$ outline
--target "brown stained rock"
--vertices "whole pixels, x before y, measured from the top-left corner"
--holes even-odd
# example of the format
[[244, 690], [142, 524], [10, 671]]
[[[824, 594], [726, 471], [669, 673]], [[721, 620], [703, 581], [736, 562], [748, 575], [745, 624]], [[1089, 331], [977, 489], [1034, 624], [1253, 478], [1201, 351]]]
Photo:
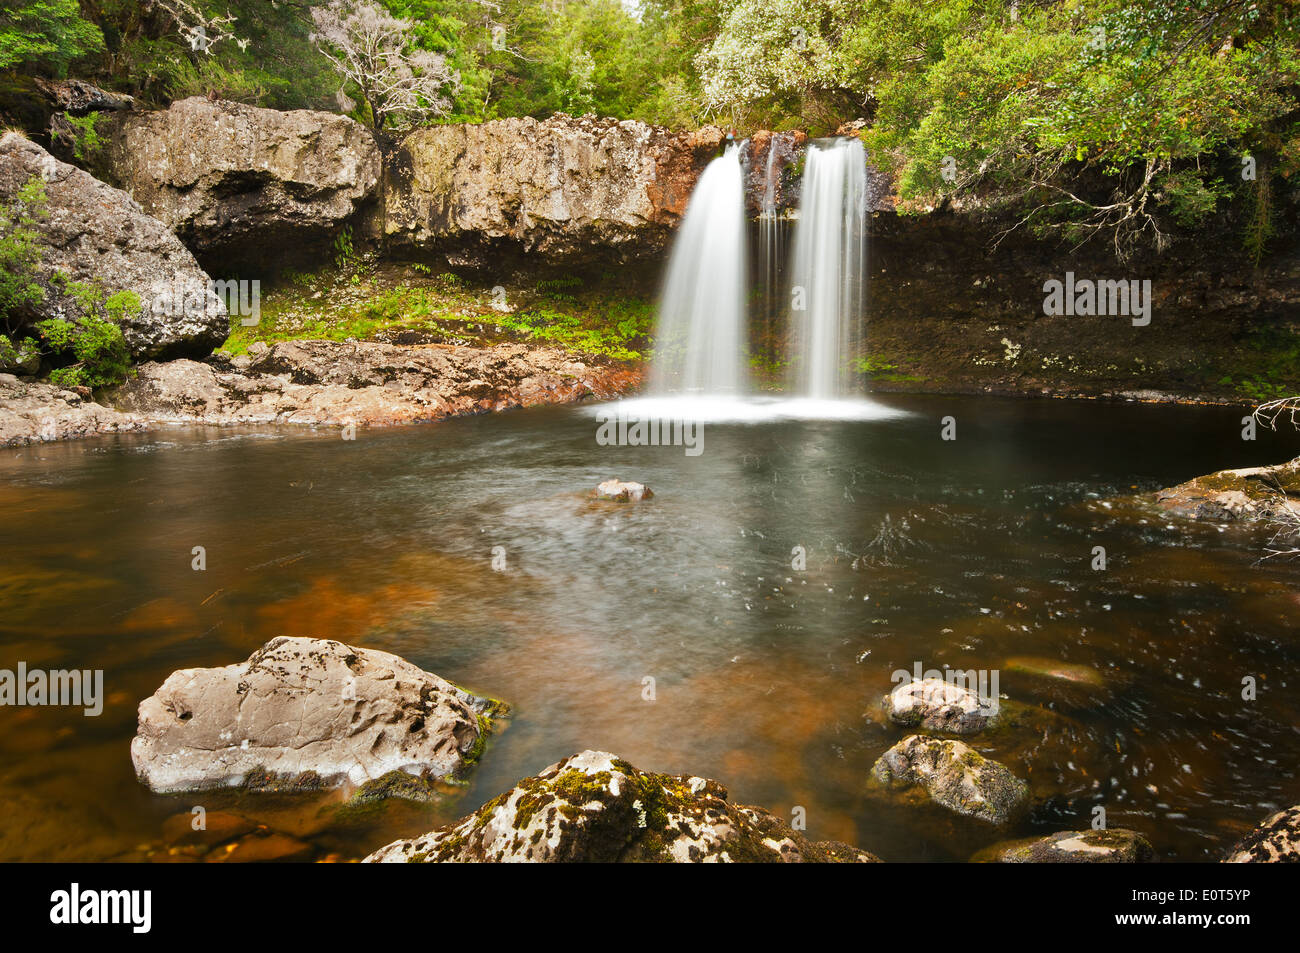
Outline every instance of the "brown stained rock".
[[679, 135], [638, 121], [570, 117], [560, 113], [547, 119], [512, 118], [480, 123], [426, 127], [409, 135], [391, 159], [384, 187], [384, 232], [390, 247], [416, 254], [462, 247], [500, 250], [501, 245], [554, 260], [589, 259], [593, 253], [634, 258], [658, 256], [683, 213], [700, 172], [721, 146], [723, 132], [713, 127]]
[[134, 431], [147, 429], [147, 422], [137, 415], [121, 412], [90, 401], [77, 392], [49, 384], [21, 381], [12, 375], [0, 374], [0, 447], [11, 447], [87, 437], [109, 433]]
[[239, 368], [224, 369], [190, 360], [146, 365], [112, 396], [116, 407], [154, 420], [222, 424], [273, 422], [316, 425], [386, 426], [517, 407], [569, 402], [590, 397], [605, 399], [621, 394], [640, 379], [637, 371], [583, 362], [557, 349], [510, 345], [481, 348], [436, 345], [409, 347], [371, 342], [289, 341], [260, 350]]

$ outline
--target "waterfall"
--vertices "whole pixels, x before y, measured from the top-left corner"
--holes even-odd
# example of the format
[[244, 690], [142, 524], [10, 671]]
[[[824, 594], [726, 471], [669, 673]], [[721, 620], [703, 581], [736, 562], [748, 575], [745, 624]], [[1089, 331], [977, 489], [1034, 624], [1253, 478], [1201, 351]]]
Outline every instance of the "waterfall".
[[657, 335], [652, 358], [650, 388], [652, 394], [740, 395], [745, 389], [745, 250], [743, 177], [739, 146], [732, 145], [706, 168], [690, 199], [684, 219], [673, 244], [659, 310]]
[[769, 140], [764, 178], [764, 191], [759, 219], [760, 235], [760, 254], [762, 261], [762, 275], [765, 303], [769, 312], [773, 310], [772, 305], [777, 292], [779, 265], [781, 255], [779, 226], [776, 205], [777, 197], [776, 193], [780, 169], [776, 161], [777, 153], [777, 142], [774, 134]]
[[842, 139], [811, 142], [806, 154], [798, 222], [793, 243], [791, 296], [792, 332], [791, 360], [794, 392], [801, 397], [826, 400], [852, 394], [850, 361], [856, 356], [862, 340], [865, 260], [867, 233], [867, 200], [865, 150], [857, 139]]

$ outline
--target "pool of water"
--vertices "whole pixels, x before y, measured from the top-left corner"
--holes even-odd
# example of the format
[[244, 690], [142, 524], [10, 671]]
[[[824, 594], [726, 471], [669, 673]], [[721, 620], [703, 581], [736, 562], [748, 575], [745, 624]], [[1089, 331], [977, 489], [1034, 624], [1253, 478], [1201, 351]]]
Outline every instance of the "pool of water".
[[[1167, 859], [1212, 860], [1268, 812], [1300, 800], [1295, 764], [1300, 704], [1289, 684], [1300, 656], [1300, 564], [1261, 562], [1265, 533], [1179, 523], [1102, 500], [1230, 466], [1278, 462], [1300, 451], [1294, 434], [1240, 439], [1242, 409], [984, 398], [896, 397], [883, 402], [897, 413], [814, 419], [723, 420], [705, 425], [703, 448], [599, 446], [593, 407], [547, 408], [360, 433], [191, 428], [0, 452], [0, 667], [103, 669], [107, 702], [99, 718], [62, 708], [0, 708], [0, 859], [137, 859], [167, 843], [164, 822], [194, 805], [236, 810], [310, 843], [312, 856], [352, 857], [465, 814], [521, 778], [583, 748], [609, 749], [643, 769], [717, 777], [738, 800], [788, 815], [803, 807], [810, 837], [847, 840], [890, 860], [963, 860], [1000, 838], [1088, 826], [1100, 805], [1110, 826], [1141, 830]], [[457, 683], [510, 701], [517, 710], [507, 731], [492, 742], [463, 796], [439, 805], [396, 805], [363, 819], [339, 820], [328, 798], [155, 797], [136, 783], [128, 753], [137, 706], [174, 668], [235, 663], [276, 635], [322, 636], [394, 652]], [[1011, 831], [870, 795], [865, 781], [873, 761], [904, 734], [875, 715], [895, 671], [916, 666], [998, 671], [1002, 695], [1045, 711], [1044, 729], [972, 740], [1032, 785], [1034, 809]], [[590, 501], [586, 491], [611, 476], [649, 483], [655, 499], [631, 507]], [[1025, 672], [1024, 656], [1088, 666], [1102, 682], [1086, 687]], [[1255, 702], [1240, 697], [1245, 676], [1260, 686]], [[205, 547], [206, 571], [191, 569], [193, 547]], [[942, 418], [955, 418], [956, 440], [941, 440]], [[1107, 569], [1092, 569], [1095, 546], [1106, 548]], [[504, 547], [506, 570], [493, 570], [493, 547]], [[792, 568], [796, 546], [807, 554], [803, 572]]]

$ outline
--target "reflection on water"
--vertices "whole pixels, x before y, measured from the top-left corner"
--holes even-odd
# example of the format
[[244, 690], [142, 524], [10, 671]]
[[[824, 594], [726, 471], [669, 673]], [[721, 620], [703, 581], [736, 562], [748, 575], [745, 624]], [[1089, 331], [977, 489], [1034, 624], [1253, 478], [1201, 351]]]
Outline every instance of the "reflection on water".
[[[1279, 461], [1297, 452], [1296, 440], [1266, 433], [1253, 445], [1239, 440], [1241, 410], [958, 398], [891, 398], [898, 414], [862, 419], [709, 423], [702, 456], [672, 448], [597, 446], [592, 408], [550, 408], [361, 434], [181, 430], [19, 450], [0, 454], [0, 666], [104, 668], [106, 707], [98, 719], [57, 708], [0, 708], [0, 859], [191, 859], [183, 817], [197, 803], [234, 824], [267, 828], [229, 857], [352, 858], [465, 813], [543, 766], [586, 747], [611, 750], [644, 769], [718, 777], [739, 801], [806, 811], [810, 836], [851, 841], [890, 860], [962, 860], [1002, 836], [979, 822], [868, 798], [864, 782], [873, 760], [902, 735], [875, 712], [894, 670], [914, 667], [999, 670], [1001, 692], [1028, 708], [1021, 724], [973, 742], [1030, 783], [1036, 807], [1014, 835], [1086, 826], [1100, 804], [1111, 826], [1142, 830], [1165, 857], [1209, 861], [1269, 811], [1300, 800], [1293, 755], [1300, 712], [1287, 684], [1299, 656], [1300, 566], [1258, 562], [1260, 534], [1173, 523], [1099, 500], [1230, 466]], [[175, 668], [234, 663], [276, 635], [326, 636], [394, 652], [453, 681], [513, 702], [518, 712], [461, 795], [439, 803], [340, 813], [334, 798], [153, 797], [134, 780], [128, 752], [137, 706]], [[609, 476], [646, 481], [657, 496], [635, 507], [592, 502], [584, 492]], [[1082, 665], [1100, 680], [1051, 677], [1042, 668]], [[1258, 679], [1258, 701], [1241, 701], [1241, 679]], [[958, 440], [940, 440], [942, 417], [956, 417]], [[1107, 571], [1091, 569], [1093, 547], [1106, 547]], [[191, 570], [194, 546], [205, 547], [207, 571]], [[506, 548], [507, 571], [492, 571], [494, 546]], [[806, 552], [806, 571], [791, 568], [795, 546]], [[654, 678], [655, 701], [643, 699], [644, 678]]]

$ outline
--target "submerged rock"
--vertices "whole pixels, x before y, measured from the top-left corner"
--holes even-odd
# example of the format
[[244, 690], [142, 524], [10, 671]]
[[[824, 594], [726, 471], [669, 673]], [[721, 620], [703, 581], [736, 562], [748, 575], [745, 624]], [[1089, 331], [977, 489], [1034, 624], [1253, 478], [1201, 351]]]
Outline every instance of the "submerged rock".
[[872, 767], [870, 782], [889, 789], [921, 787], [933, 802], [961, 814], [974, 817], [1000, 825], [1007, 823], [1027, 802], [1028, 786], [1002, 765], [984, 757], [960, 741], [911, 735], [887, 751]]
[[839, 842], [811, 842], [768, 811], [728, 803], [726, 789], [711, 779], [645, 773], [611, 754], [588, 750], [558, 762], [494, 799], [464, 820], [413, 839], [396, 841], [369, 855], [364, 862], [877, 862], [874, 856]]
[[1045, 837], [1024, 839], [997, 844], [978, 853], [972, 860], [978, 862], [1024, 863], [1136, 863], [1153, 861], [1156, 853], [1145, 837], [1133, 831], [1122, 829], [1059, 832]]
[[144, 212], [129, 195], [56, 158], [23, 136], [10, 132], [0, 136], [0, 202], [8, 203], [32, 179], [43, 181], [46, 215], [34, 225], [39, 257], [35, 278], [44, 291], [43, 301], [18, 319], [26, 326], [47, 318], [76, 318], [83, 309], [68, 282], [96, 288], [105, 297], [126, 291], [135, 295], [140, 304], [124, 312], [120, 325], [130, 354], [135, 360], [208, 355], [229, 333], [226, 305], [209, 287], [209, 278], [179, 239], [164, 223]]
[[246, 270], [266, 269], [269, 249], [280, 262], [289, 254], [327, 249], [337, 232], [374, 193], [381, 174], [380, 151], [371, 133], [353, 119], [330, 113], [306, 110], [282, 111], [193, 96], [173, 103], [167, 110], [127, 112], [114, 122], [106, 157], [114, 178], [149, 212], [173, 228], [205, 262], [221, 264], [223, 274], [238, 265]]
[[654, 494], [647, 486], [636, 482], [626, 482], [615, 479], [609, 479], [599, 484], [594, 492], [596, 499], [619, 502], [638, 502], [645, 499], [653, 498]]
[[889, 694], [884, 696], [882, 704], [887, 717], [897, 725], [956, 734], [971, 734], [979, 732], [996, 721], [995, 699], [981, 699], [979, 694], [959, 685], [937, 678], [928, 678], [906, 682], [898, 686]]
[[1300, 862], [1300, 804], [1271, 815], [1235, 845], [1225, 862], [1232, 863], [1271, 862]]
[[477, 759], [501, 705], [476, 697], [390, 653], [347, 646], [337, 641], [306, 638], [276, 638], [267, 643], [244, 662], [220, 668], [185, 669], [172, 673], [154, 695], [140, 703], [138, 730], [130, 749], [138, 778], [155, 792], [168, 793], [242, 785], [254, 790], [298, 791], [345, 785], [360, 786], [397, 770], [429, 780], [458, 775]]

